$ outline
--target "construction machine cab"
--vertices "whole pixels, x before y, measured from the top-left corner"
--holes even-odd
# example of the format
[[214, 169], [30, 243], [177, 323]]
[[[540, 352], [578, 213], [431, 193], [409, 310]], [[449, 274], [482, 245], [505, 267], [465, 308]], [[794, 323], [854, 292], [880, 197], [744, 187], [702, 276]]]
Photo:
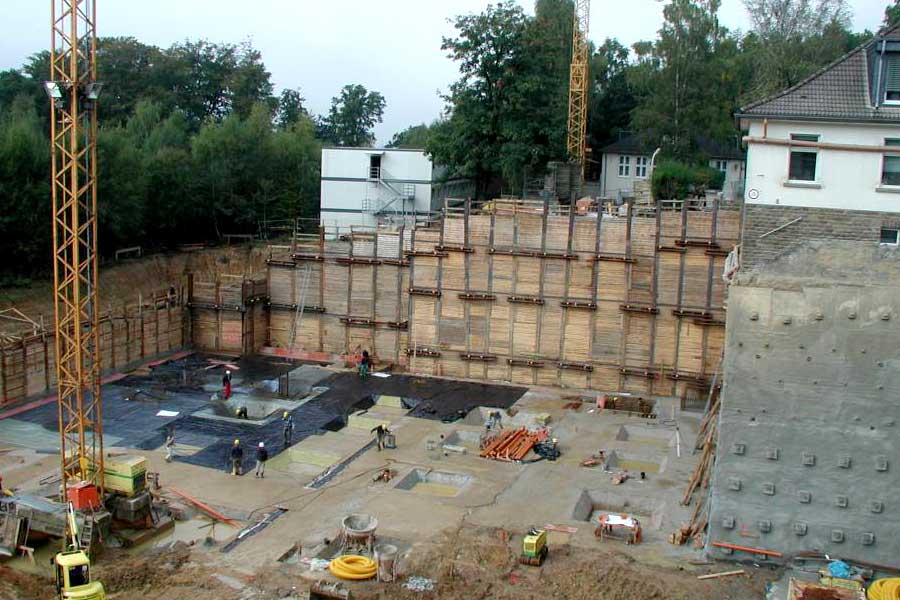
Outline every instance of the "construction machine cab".
[[77, 599], [82, 600], [105, 600], [105, 593], [102, 583], [90, 579], [90, 562], [86, 553], [80, 549], [58, 553], [53, 560], [56, 578], [57, 598], [61, 600]]

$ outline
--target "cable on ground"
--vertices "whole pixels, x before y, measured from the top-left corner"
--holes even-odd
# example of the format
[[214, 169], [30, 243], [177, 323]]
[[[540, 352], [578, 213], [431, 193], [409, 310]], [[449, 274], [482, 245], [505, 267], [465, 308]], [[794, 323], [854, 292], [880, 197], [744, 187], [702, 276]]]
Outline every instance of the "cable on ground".
[[870, 585], [867, 591], [867, 596], [868, 600], [900, 600], [900, 578], [884, 578], [875, 581]]
[[336, 558], [331, 561], [329, 567], [330, 572], [337, 577], [348, 580], [363, 580], [370, 579], [376, 576], [377, 572], [377, 567], [375, 562], [371, 559], [367, 557], [359, 555], [344, 555]]

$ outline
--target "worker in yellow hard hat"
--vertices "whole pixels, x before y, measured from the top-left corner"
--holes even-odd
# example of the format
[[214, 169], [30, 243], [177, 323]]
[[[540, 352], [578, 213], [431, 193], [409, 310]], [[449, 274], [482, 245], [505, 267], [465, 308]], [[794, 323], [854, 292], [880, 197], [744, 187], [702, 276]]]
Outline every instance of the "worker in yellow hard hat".
[[285, 447], [289, 446], [292, 440], [292, 436], [294, 425], [293, 416], [288, 411], [284, 411], [282, 418], [283, 432], [283, 446]]
[[237, 418], [242, 419], [248, 419], [248, 410], [246, 406], [241, 406], [236, 410], [236, 414]]
[[233, 476], [238, 476], [242, 474], [243, 450], [239, 439], [235, 439], [230, 453], [231, 459], [231, 470]]

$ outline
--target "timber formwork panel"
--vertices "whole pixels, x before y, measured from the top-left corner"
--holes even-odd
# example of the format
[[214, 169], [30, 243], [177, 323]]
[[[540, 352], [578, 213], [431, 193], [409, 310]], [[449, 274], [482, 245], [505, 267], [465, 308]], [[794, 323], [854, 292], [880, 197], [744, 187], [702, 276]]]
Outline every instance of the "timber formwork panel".
[[[615, 215], [574, 215], [537, 203], [496, 201], [493, 212], [477, 213], [470, 208], [448, 210], [439, 223], [402, 234], [387, 232], [355, 233], [342, 261], [325, 256], [312, 287], [319, 286], [325, 313], [306, 314], [298, 347], [337, 353], [372, 347], [378, 358], [406, 362], [413, 372], [547, 384], [672, 394], [679, 388], [666, 372], [709, 378], [719, 366], [726, 287], [721, 280], [725, 249], [737, 242], [739, 211], [684, 204], [679, 210], [621, 210]], [[297, 298], [276, 298], [287, 290], [297, 297], [301, 270], [270, 263], [272, 304], [294, 305]], [[270, 312], [270, 343], [279, 346], [295, 315], [285, 310]], [[310, 329], [308, 343], [306, 322], [318, 324], [318, 335]], [[348, 324], [346, 316], [363, 320]], [[293, 274], [286, 284], [284, 270]]]
[[[167, 307], [156, 308], [119, 308], [100, 317], [98, 325], [99, 354], [103, 371], [108, 372], [184, 345], [182, 320], [185, 315], [180, 306]], [[0, 403], [18, 401], [35, 395], [52, 393], [57, 385], [54, 331], [49, 331], [43, 334], [26, 336], [19, 340], [11, 341], [0, 347]]]

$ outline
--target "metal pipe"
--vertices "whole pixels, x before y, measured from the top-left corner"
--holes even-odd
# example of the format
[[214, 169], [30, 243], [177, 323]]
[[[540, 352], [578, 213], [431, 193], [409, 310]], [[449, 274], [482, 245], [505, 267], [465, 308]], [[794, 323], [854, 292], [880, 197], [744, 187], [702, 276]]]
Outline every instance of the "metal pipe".
[[751, 136], [744, 136], [742, 141], [752, 144], [761, 144], [781, 146], [798, 147], [857, 152], [887, 153], [892, 154], [900, 154], [900, 146], [869, 145], [855, 144], [841, 144], [793, 140], [770, 138], [763, 138]]

